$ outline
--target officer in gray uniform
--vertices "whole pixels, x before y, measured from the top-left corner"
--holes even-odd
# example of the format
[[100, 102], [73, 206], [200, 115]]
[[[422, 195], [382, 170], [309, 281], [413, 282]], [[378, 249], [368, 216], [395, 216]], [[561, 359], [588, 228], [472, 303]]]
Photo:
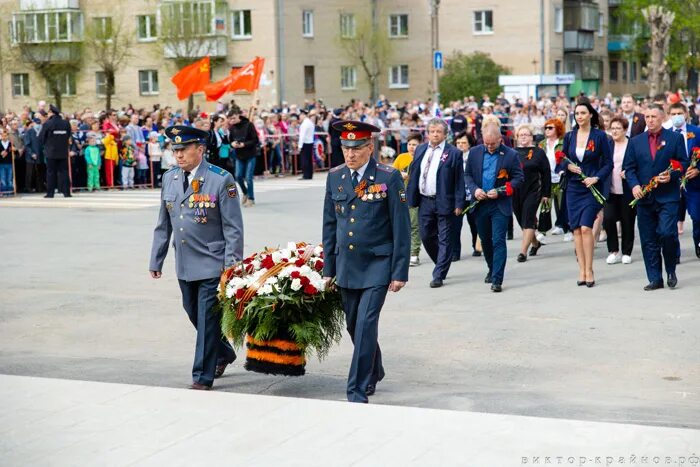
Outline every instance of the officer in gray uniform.
[[184, 308], [197, 333], [191, 389], [206, 390], [211, 388], [214, 378], [221, 376], [227, 365], [233, 362], [236, 356], [231, 346], [222, 336], [220, 325], [220, 315], [212, 309], [217, 302], [217, 289], [222, 271], [243, 257], [243, 225], [237, 190], [233, 176], [225, 170], [209, 163], [203, 158], [209, 134], [199, 129], [183, 126], [174, 126], [166, 129], [166, 135], [170, 138], [178, 166], [165, 173], [163, 179], [159, 217], [155, 228], [149, 268], [153, 278], [158, 279], [162, 274], [162, 268], [172, 234], [175, 254], [177, 276], [182, 294]]
[[380, 131], [376, 126], [354, 121], [340, 121], [333, 124], [334, 129], [341, 132], [340, 136], [345, 163], [330, 170], [327, 179], [323, 220], [324, 276], [328, 282], [334, 278], [340, 290], [348, 331], [355, 345], [347, 385], [347, 397], [350, 402], [367, 403], [370, 395], [374, 394], [377, 382], [382, 380], [384, 373], [378, 340], [378, 319], [388, 291], [398, 292], [408, 280], [410, 249], [410, 221], [402, 177], [397, 169], [377, 163], [371, 156], [374, 150], [371, 134]]

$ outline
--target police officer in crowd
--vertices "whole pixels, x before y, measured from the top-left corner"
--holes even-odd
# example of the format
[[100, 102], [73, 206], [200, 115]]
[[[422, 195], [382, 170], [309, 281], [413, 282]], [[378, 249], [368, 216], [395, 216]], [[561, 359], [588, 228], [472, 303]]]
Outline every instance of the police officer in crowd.
[[159, 218], [155, 228], [149, 270], [154, 279], [160, 279], [171, 236], [174, 236], [174, 244], [177, 276], [182, 294], [183, 306], [197, 332], [191, 389], [206, 390], [211, 388], [214, 378], [221, 376], [227, 365], [233, 362], [236, 356], [231, 346], [222, 336], [220, 326], [220, 315], [213, 310], [217, 300], [217, 288], [222, 270], [243, 258], [243, 224], [235, 181], [230, 173], [208, 162], [203, 158], [208, 140], [208, 133], [202, 130], [185, 126], [174, 126], [166, 129], [166, 135], [173, 142], [172, 146], [178, 166], [164, 173]]
[[350, 402], [367, 403], [370, 395], [374, 394], [377, 384], [384, 376], [381, 353], [378, 343], [378, 319], [388, 291], [397, 292], [403, 288], [408, 279], [410, 248], [410, 223], [402, 177], [397, 169], [377, 163], [371, 156], [375, 149], [370, 135], [381, 130], [375, 126], [356, 121], [344, 121], [334, 123], [334, 128], [339, 131], [345, 163], [330, 170], [327, 179], [323, 218], [323, 244], [325, 259], [323, 274], [329, 284], [333, 277], [340, 290], [348, 330], [354, 345], [354, 350], [347, 383], [347, 397]]
[[47, 194], [43, 197], [48, 198], [53, 198], [56, 187], [66, 197], [71, 197], [68, 173], [68, 159], [71, 134], [71, 127], [68, 121], [62, 118], [59, 109], [53, 104], [49, 106], [48, 119], [42, 126], [39, 136], [39, 141], [43, 148], [47, 166]]

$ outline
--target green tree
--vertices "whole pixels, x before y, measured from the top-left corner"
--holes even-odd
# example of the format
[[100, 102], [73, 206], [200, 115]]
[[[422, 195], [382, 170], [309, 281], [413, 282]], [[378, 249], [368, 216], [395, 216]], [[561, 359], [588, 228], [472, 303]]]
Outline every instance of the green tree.
[[467, 55], [456, 51], [445, 63], [443, 72], [439, 83], [440, 97], [442, 104], [447, 104], [452, 101], [459, 100], [469, 95], [480, 96], [485, 93], [494, 96], [500, 93], [502, 89], [498, 84], [498, 76], [504, 74], [510, 74], [511, 70], [493, 61], [489, 54], [477, 52]]
[[670, 41], [668, 53], [664, 57], [673, 80], [678, 86], [687, 87], [692, 71], [700, 69], [700, 0], [622, 0], [615, 13], [619, 23], [619, 30], [612, 32], [633, 35], [630, 48], [627, 52], [627, 58], [637, 59], [643, 62], [649, 61], [650, 45], [650, 29], [642, 13], [649, 7], [655, 5], [662, 7], [675, 15], [670, 31]]

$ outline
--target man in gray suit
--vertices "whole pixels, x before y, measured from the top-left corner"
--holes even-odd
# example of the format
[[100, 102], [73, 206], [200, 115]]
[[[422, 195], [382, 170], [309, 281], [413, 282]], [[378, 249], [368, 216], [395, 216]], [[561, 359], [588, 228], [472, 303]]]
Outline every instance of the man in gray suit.
[[227, 365], [233, 362], [236, 356], [230, 345], [222, 336], [220, 326], [220, 315], [213, 310], [217, 300], [217, 287], [223, 270], [243, 258], [243, 224], [236, 186], [232, 175], [225, 170], [210, 164], [203, 158], [209, 133], [198, 129], [184, 126], [174, 126], [166, 129], [166, 134], [171, 140], [178, 167], [172, 169], [164, 174], [158, 223], [155, 228], [149, 270], [155, 280], [162, 276], [162, 268], [172, 234], [176, 263], [176, 270], [185, 310], [197, 331], [197, 337], [190, 389], [210, 390], [215, 378], [222, 375]]

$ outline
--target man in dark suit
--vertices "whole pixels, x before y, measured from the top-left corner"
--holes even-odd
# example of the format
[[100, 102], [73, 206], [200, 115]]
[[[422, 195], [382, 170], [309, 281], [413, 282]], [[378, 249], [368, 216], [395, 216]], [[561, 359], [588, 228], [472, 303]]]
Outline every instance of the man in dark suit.
[[41, 129], [42, 121], [37, 117], [28, 121], [25, 128], [23, 139], [25, 150], [24, 156], [26, 165], [25, 176], [25, 189], [27, 192], [34, 191], [41, 191], [43, 187], [43, 179], [40, 168], [43, 161], [43, 148], [39, 140], [39, 133]]
[[470, 151], [466, 167], [465, 177], [468, 190], [479, 203], [476, 207], [477, 230], [482, 243], [482, 250], [489, 269], [484, 282], [490, 283], [492, 292], [501, 292], [507, 255], [506, 238], [509, 221], [512, 217], [512, 197], [503, 188], [508, 182], [514, 190], [524, 182], [524, 176], [516, 151], [503, 145], [499, 121], [494, 119], [485, 120], [482, 129], [484, 144], [476, 146]]
[[[667, 274], [667, 283], [670, 288], [675, 288], [678, 282], [676, 274], [678, 232], [677, 227], [680, 192], [679, 184], [682, 173], [676, 171], [669, 174], [665, 172], [673, 160], [680, 162], [684, 171], [688, 165], [685, 142], [680, 134], [662, 128], [665, 117], [663, 106], [656, 104], [651, 104], [646, 111], [645, 120], [647, 131], [631, 139], [627, 147], [623, 163], [626, 180], [631, 187], [633, 196], [639, 200], [637, 207], [638, 225], [644, 262], [649, 283], [643, 290], [655, 290], [664, 287], [662, 275], [662, 256]], [[657, 175], [658, 186], [644, 197], [642, 187], [650, 182]]]
[[435, 118], [428, 121], [428, 143], [418, 146], [413, 160], [409, 168], [409, 179], [407, 189], [409, 207], [419, 207], [419, 228], [422, 241], [427, 253], [435, 264], [430, 287], [435, 288], [442, 286], [450, 267], [452, 258], [452, 230], [455, 216], [460, 215], [465, 206], [465, 190], [463, 174], [462, 151], [446, 142], [447, 126], [443, 120]]
[[70, 188], [70, 183], [68, 173], [68, 156], [71, 134], [71, 127], [68, 121], [62, 118], [59, 109], [53, 105], [49, 105], [49, 118], [43, 125], [39, 137], [39, 141], [43, 146], [45, 155], [47, 162], [47, 193], [44, 198], [53, 198], [56, 187], [66, 197], [71, 197]]
[[374, 150], [372, 134], [381, 131], [377, 127], [357, 121], [341, 121], [334, 124], [336, 130], [341, 131], [342, 148], [346, 163], [330, 170], [327, 178], [323, 217], [324, 277], [329, 283], [333, 277], [340, 290], [348, 330], [354, 345], [354, 350], [347, 383], [347, 397], [350, 402], [367, 403], [370, 395], [374, 394], [377, 383], [385, 377], [378, 341], [378, 320], [388, 290], [396, 293], [407, 283], [410, 252], [410, 222], [403, 181], [399, 171], [391, 167], [379, 164], [371, 157]]
[[626, 94], [622, 97], [620, 106], [622, 111], [622, 116], [628, 120], [628, 126], [627, 135], [629, 139], [644, 132], [646, 127], [645, 119], [644, 115], [635, 111], [635, 100], [631, 94]]

